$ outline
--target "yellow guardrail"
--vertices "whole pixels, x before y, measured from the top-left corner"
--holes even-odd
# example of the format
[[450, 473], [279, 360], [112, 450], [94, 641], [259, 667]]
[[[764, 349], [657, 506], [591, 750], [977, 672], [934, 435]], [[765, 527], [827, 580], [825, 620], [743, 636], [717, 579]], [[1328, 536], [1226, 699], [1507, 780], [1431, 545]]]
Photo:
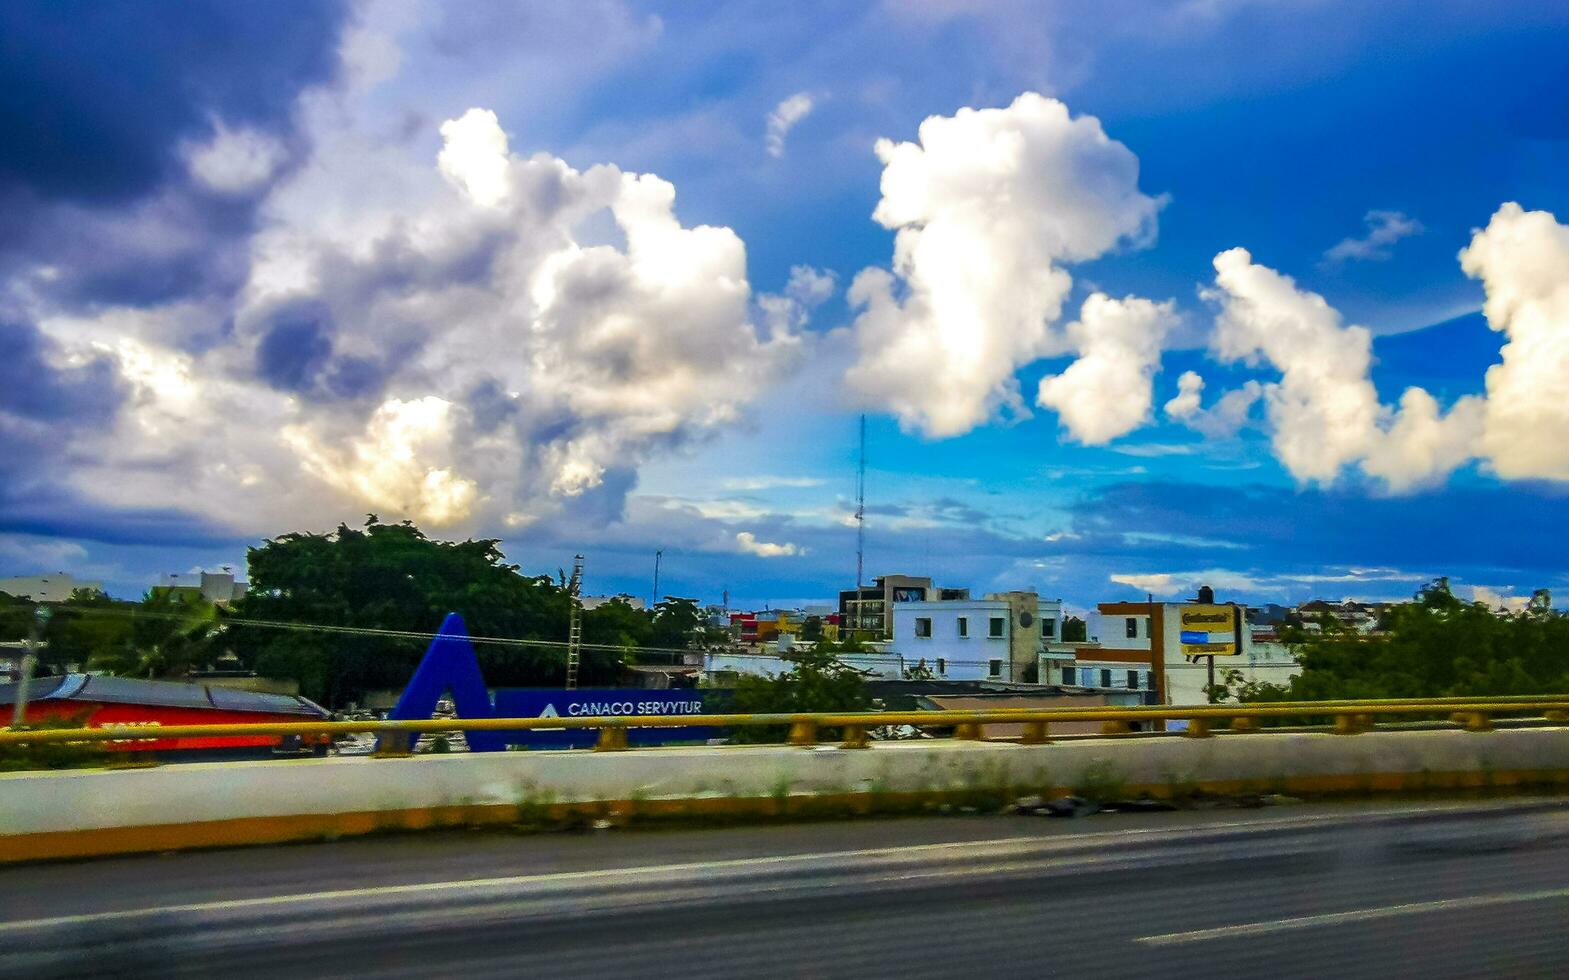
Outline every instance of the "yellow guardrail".
[[368, 733], [392, 737], [385, 740], [405, 750], [412, 735], [460, 732], [583, 729], [599, 729], [598, 750], [627, 749], [626, 729], [636, 727], [684, 727], [699, 723], [705, 728], [789, 727], [789, 743], [800, 745], [817, 744], [822, 729], [842, 729], [845, 747], [866, 747], [869, 729], [887, 726], [953, 728], [955, 739], [984, 740], [988, 724], [1023, 725], [1022, 744], [1047, 743], [1052, 723], [1101, 721], [1103, 734], [1126, 734], [1136, 722], [1187, 721], [1186, 737], [1209, 737], [1216, 722], [1228, 722], [1233, 731], [1258, 732], [1260, 720], [1280, 718], [1331, 718], [1336, 733], [1353, 734], [1374, 729], [1378, 717], [1442, 715], [1472, 731], [1488, 731], [1495, 714], [1530, 714], [1552, 722], [1569, 721], [1569, 694], [1525, 697], [1489, 697], [1074, 708], [1028, 708], [928, 711], [630, 716], [558, 718], [446, 719], [391, 721], [327, 721], [158, 726], [111, 725], [87, 729], [0, 730], [0, 745], [101, 742], [126, 739], [166, 739], [259, 735], [329, 736]]

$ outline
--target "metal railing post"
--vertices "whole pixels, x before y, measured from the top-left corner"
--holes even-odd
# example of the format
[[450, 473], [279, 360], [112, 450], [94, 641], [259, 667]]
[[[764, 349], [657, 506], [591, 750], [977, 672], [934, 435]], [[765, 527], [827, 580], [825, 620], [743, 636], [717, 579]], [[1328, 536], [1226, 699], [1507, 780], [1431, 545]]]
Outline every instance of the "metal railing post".
[[625, 751], [628, 747], [626, 727], [617, 725], [606, 725], [599, 730], [599, 736], [593, 751]]
[[1020, 738], [1020, 744], [1031, 745], [1046, 744], [1050, 742], [1048, 723], [1043, 721], [1029, 721], [1024, 724], [1023, 732]]
[[818, 743], [818, 727], [815, 721], [807, 719], [799, 719], [792, 722], [789, 734], [789, 744], [797, 746], [812, 746]]

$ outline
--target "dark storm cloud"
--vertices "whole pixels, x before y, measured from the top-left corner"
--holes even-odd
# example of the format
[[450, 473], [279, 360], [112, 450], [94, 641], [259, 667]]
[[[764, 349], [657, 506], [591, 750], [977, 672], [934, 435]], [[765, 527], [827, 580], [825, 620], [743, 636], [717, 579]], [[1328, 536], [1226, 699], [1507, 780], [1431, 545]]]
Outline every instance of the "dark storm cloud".
[[330, 312], [321, 304], [306, 302], [286, 306], [272, 314], [257, 346], [255, 366], [258, 377], [277, 389], [293, 392], [317, 401], [352, 399], [380, 392], [389, 372], [387, 365], [372, 359], [353, 355], [335, 355], [333, 322]]
[[476, 432], [487, 435], [493, 432], [517, 412], [517, 403], [506, 394], [495, 380], [488, 379], [472, 388], [465, 400]]
[[[73, 492], [59, 485], [59, 475], [69, 464], [67, 448], [72, 430], [109, 425], [126, 395], [111, 364], [101, 359], [70, 367], [54, 367], [52, 344], [32, 323], [0, 322], [0, 532], [51, 534], [58, 523], [96, 523], [109, 530], [120, 524], [120, 516], [79, 499]], [[132, 514], [132, 526], [144, 519]]]
[[328, 317], [325, 311], [311, 307], [286, 311], [275, 318], [272, 324], [263, 334], [257, 348], [256, 369], [259, 376], [275, 388], [298, 392], [312, 388], [332, 352], [332, 341], [322, 322]]
[[48, 341], [32, 324], [0, 322], [0, 413], [35, 422], [49, 423], [66, 420], [94, 423], [103, 421], [112, 416], [122, 397], [112, 365], [105, 360], [96, 360], [78, 367], [55, 369], [48, 361]]
[[198, 515], [172, 508], [152, 509], [110, 508], [90, 501], [68, 487], [46, 479], [34, 479], [21, 486], [9, 480], [0, 481], [0, 534], [21, 534], [123, 545], [151, 545], [165, 547], [222, 547], [248, 544], [246, 540]]
[[251, 3], [204, 0], [178, 4], [146, 0], [18, 0], [0, 5], [0, 213], [0, 281], [33, 267], [52, 267], [50, 278], [31, 282], [32, 290], [65, 307], [104, 304], [143, 306], [199, 295], [226, 294], [244, 279], [243, 241], [251, 231], [259, 186], [249, 194], [218, 195], [194, 184], [185, 172], [184, 147], [211, 139], [215, 123], [265, 134], [286, 150], [278, 174], [302, 154], [291, 116], [299, 91], [333, 76], [345, 5], [339, 2]]
[[179, 143], [208, 134], [211, 116], [273, 132], [284, 131], [298, 90], [328, 78], [335, 68], [339, 26], [345, 15], [344, 4], [330, 0], [295, 3], [246, 3], [229, 0], [189, 0], [177, 4], [147, 0], [17, 0], [0, 7], [0, 133], [0, 188], [26, 188], [44, 199], [100, 202], [124, 201], [151, 192], [177, 167]]

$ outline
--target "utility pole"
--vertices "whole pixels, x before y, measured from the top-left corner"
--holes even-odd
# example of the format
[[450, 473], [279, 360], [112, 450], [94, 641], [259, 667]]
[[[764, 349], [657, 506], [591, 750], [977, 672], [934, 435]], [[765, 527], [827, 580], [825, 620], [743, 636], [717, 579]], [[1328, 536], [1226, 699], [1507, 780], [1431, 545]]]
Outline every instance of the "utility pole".
[[18, 730], [25, 725], [30, 682], [37, 665], [36, 651], [38, 646], [40, 630], [53, 613], [46, 605], [38, 604], [35, 608], [27, 645], [27, 650], [22, 659], [16, 690], [11, 727]]
[[[862, 595], [864, 572], [865, 481], [866, 461], [866, 415], [862, 413], [859, 422], [859, 449], [856, 491], [857, 505], [855, 516], [857, 535], [855, 598], [853, 602], [853, 622], [849, 625], [852, 632], [864, 629], [864, 599]], [[888, 610], [884, 610], [885, 617]]]
[[574, 556], [573, 570], [567, 587], [569, 598], [569, 632], [567, 654], [566, 690], [574, 690], [577, 686], [581, 654], [582, 626], [582, 609], [580, 597], [584, 560], [584, 556], [579, 554]]
[[858, 473], [857, 480], [857, 506], [855, 517], [857, 528], [857, 551], [856, 586], [858, 594], [863, 584], [864, 570], [865, 482], [866, 460], [866, 417], [864, 413], [860, 416]]
[[655, 552], [655, 557], [652, 592], [650, 603], [650, 612], [658, 603], [660, 570], [662, 557], [662, 549]]

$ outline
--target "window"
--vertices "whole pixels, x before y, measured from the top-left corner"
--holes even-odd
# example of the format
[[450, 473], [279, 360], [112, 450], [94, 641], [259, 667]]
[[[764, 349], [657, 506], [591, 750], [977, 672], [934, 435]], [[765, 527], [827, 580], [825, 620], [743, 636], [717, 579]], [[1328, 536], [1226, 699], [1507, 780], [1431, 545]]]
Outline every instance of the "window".
[[963, 638], [968, 637], [968, 621], [967, 617], [957, 617], [957, 636]]
[[994, 677], [1000, 677], [1002, 670], [1002, 661], [999, 659], [993, 659], [989, 661], [989, 676]]
[[1064, 666], [1062, 669], [1062, 684], [1066, 686], [1074, 686], [1077, 682], [1076, 670], [1074, 666]]
[[1138, 635], [1138, 619], [1135, 617], [1127, 617], [1125, 623], [1127, 638], [1136, 638]]
[[1137, 689], [1139, 686], [1139, 671], [1130, 669], [1127, 673], [1127, 685], [1129, 689]]
[[1056, 620], [1048, 618], [1042, 620], [1042, 633], [1043, 637], [1048, 639], [1055, 638], [1056, 634]]
[[1000, 638], [1004, 636], [1006, 621], [1006, 617], [992, 617], [990, 620], [990, 627], [989, 636], [992, 638]]
[[915, 637], [928, 638], [932, 636], [931, 623], [930, 617], [917, 617], [915, 620]]
[[1102, 669], [1100, 686], [1104, 688], [1110, 688], [1112, 685], [1112, 673], [1111, 669]]
[[945, 658], [937, 658], [936, 662], [937, 666], [937, 672], [939, 676], [945, 675], [946, 671], [946, 662]]

